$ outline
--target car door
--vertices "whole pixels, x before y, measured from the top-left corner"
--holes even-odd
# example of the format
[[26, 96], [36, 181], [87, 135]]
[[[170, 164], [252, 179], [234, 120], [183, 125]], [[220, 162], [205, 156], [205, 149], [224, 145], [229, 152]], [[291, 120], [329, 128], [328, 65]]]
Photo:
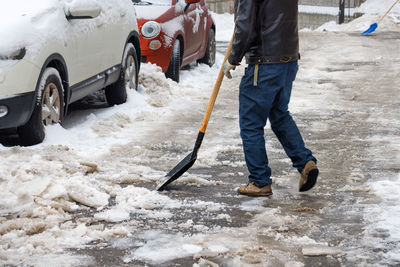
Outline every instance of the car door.
[[76, 29], [78, 36], [77, 40], [79, 64], [79, 68], [81, 72], [81, 80], [87, 79], [99, 74], [112, 67], [121, 63], [122, 56], [129, 31], [134, 29], [128, 29], [131, 23], [122, 23], [125, 17], [127, 12], [135, 12], [132, 10], [123, 10], [117, 7], [107, 8], [107, 5], [111, 5], [113, 1], [108, 1], [111, 3], [102, 4], [101, 14], [95, 18], [89, 19], [78, 19], [71, 22]]
[[107, 38], [103, 30], [103, 24], [99, 18], [95, 18], [91, 19], [78, 19], [70, 21], [74, 33], [76, 37], [77, 47], [77, 59], [75, 68], [80, 71], [76, 71], [76, 80], [83, 81], [88, 79], [96, 75], [104, 70], [104, 65], [103, 58], [108, 52], [104, 45], [104, 40]]
[[[134, 12], [133, 5], [131, 10], [118, 9], [112, 14], [104, 14], [110, 17], [112, 16], [112, 20], [108, 21], [98, 26], [102, 36], [104, 36], [102, 45], [103, 54], [102, 52], [103, 60], [103, 70], [108, 69], [112, 67], [121, 63], [122, 58], [126, 42], [129, 34], [134, 29], [131, 28], [132, 22], [127, 20], [128, 15], [127, 12]], [[117, 7], [114, 8], [117, 9]]]
[[208, 41], [207, 28], [207, 24], [208, 16], [207, 18], [208, 12], [207, 7], [205, 1], [206, 0], [202, 0], [197, 4], [198, 6], [198, 13], [200, 17], [199, 33], [199, 37], [201, 41], [201, 45], [206, 46]]
[[[204, 30], [201, 24], [201, 14], [202, 12], [200, 8], [198, 3], [194, 4], [187, 5], [186, 11], [184, 11], [184, 32], [185, 36], [184, 57], [189, 56], [197, 52], [200, 48], [202, 42], [202, 38], [201, 34]], [[185, 0], [178, 0], [183, 1]]]

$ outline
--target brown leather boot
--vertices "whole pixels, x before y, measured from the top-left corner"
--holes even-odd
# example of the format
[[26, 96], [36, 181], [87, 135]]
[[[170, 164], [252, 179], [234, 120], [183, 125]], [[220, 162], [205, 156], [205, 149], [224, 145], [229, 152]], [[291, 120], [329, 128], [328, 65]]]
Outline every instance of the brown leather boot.
[[257, 186], [255, 182], [250, 182], [247, 186], [243, 187], [241, 187], [238, 189], [238, 193], [241, 194], [251, 196], [267, 196], [272, 195], [272, 192], [271, 185], [267, 185], [261, 188]]
[[305, 166], [302, 172], [301, 173], [299, 185], [299, 191], [302, 192], [309, 190], [316, 184], [317, 179], [319, 172], [318, 168], [314, 161], [308, 161]]

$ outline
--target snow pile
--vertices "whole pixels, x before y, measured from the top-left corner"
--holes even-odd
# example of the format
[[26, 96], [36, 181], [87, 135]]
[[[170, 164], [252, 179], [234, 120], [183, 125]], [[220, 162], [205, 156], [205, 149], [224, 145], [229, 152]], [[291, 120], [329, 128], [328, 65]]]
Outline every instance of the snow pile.
[[[358, 12], [366, 14], [376, 14], [382, 16], [394, 3], [394, 1], [390, 0], [368, 0], [361, 4], [361, 6], [356, 9], [357, 11]], [[393, 8], [388, 15], [391, 16], [399, 16], [400, 14], [400, 5], [397, 3]]]
[[[339, 25], [334, 21], [328, 22], [320, 26], [316, 31], [339, 31], [343, 32], [354, 31], [362, 32], [368, 29], [371, 24], [377, 22], [380, 17], [384, 15], [388, 9], [392, 6], [393, 2], [392, 0], [367, 0], [358, 8], [354, 8], [354, 13], [356, 12], [364, 14], [364, 15], [348, 23]], [[388, 31], [398, 31], [400, 27], [399, 25], [400, 21], [400, 4], [397, 4], [385, 18], [379, 23], [378, 28], [379, 30]]]
[[96, 208], [105, 207], [108, 203], [109, 195], [96, 189], [93, 184], [89, 184], [81, 179], [81, 177], [75, 177], [77, 178], [72, 177], [71, 180], [66, 187], [68, 192], [69, 197], [74, 201], [90, 207]]
[[[212, 68], [201, 64], [195, 68], [181, 73], [182, 83], [178, 84], [164, 76], [160, 68], [150, 64], [143, 64], [141, 68], [139, 91], [129, 91], [127, 104], [107, 108], [88, 110], [86, 115], [84, 110], [73, 112], [66, 119], [64, 126], [57, 125], [46, 127], [46, 138], [42, 144], [30, 147], [5, 147], [0, 145], [0, 210], [0, 260], [8, 264], [19, 264], [24, 261], [31, 264], [48, 262], [54, 265], [59, 265], [63, 262], [90, 262], [90, 259], [64, 253], [67, 248], [78, 248], [94, 240], [106, 240], [117, 237], [128, 237], [132, 234], [125, 225], [138, 223], [131, 216], [158, 220], [170, 218], [173, 214], [170, 210], [185, 206], [198, 209], [197, 203], [185, 203], [173, 200], [155, 191], [131, 185], [123, 188], [118, 183], [131, 183], [139, 181], [157, 181], [165, 175], [165, 170], [160, 171], [148, 167], [157, 148], [155, 144], [146, 144], [148, 131], [156, 128], [158, 124], [173, 114], [187, 112], [188, 103], [192, 104], [191, 111], [202, 113], [204, 107], [198, 104], [210, 96], [217, 67], [223, 59], [218, 54], [216, 66]], [[129, 162], [114, 161], [122, 156], [119, 147], [129, 144]], [[162, 163], [168, 161], [168, 167], [176, 163], [176, 154], [167, 154], [157, 159]], [[207, 210], [224, 209], [209, 203], [199, 203], [201, 207]], [[72, 221], [71, 212], [94, 214]], [[160, 133], [160, 145], [165, 141], [164, 133]], [[175, 147], [175, 141], [170, 141], [167, 146]], [[192, 84], [194, 76], [198, 80], [198, 84]], [[103, 159], [104, 155], [109, 154], [112, 159]], [[191, 183], [202, 182], [194, 177]], [[182, 135], [174, 136], [182, 142]], [[117, 223], [114, 225], [107, 225], [103, 223]]]
[[152, 96], [147, 99], [147, 101], [151, 106], [158, 107], [168, 106], [170, 102], [172, 94], [171, 90], [178, 85], [170, 79], [166, 79], [164, 74], [161, 69], [161, 68], [154, 64], [143, 64], [141, 71], [143, 73], [148, 73], [148, 74], [152, 73], [152, 75], [139, 75], [139, 84], [146, 88], [145, 94]]
[[[151, 217], [161, 217], [156, 213], [160, 212], [161, 216], [165, 217], [166, 215], [164, 211], [158, 211], [160, 208], [165, 210], [178, 208], [182, 205], [178, 201], [172, 200], [169, 197], [159, 194], [155, 191], [151, 191], [147, 189], [131, 186], [112, 192], [116, 195], [116, 205], [110, 209], [96, 214], [95, 218], [106, 221], [117, 222], [129, 219], [129, 213], [138, 213], [147, 215]], [[173, 216], [172, 214], [168, 214], [167, 217]]]

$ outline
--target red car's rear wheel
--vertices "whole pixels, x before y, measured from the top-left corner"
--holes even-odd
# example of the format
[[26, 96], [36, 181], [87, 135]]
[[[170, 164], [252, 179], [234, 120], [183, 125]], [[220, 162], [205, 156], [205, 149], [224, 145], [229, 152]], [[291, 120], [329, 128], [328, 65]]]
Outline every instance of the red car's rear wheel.
[[208, 39], [207, 45], [204, 57], [198, 60], [199, 63], [203, 63], [209, 65], [210, 67], [214, 65], [215, 61], [216, 53], [216, 48], [215, 33], [213, 29], [210, 29]]

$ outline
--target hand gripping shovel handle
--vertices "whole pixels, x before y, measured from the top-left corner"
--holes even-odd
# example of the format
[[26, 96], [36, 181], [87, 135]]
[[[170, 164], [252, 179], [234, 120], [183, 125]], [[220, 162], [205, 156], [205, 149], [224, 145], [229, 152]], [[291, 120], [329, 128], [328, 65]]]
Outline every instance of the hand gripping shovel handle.
[[214, 86], [214, 88], [207, 107], [195, 144], [193, 151], [188, 155], [166, 175], [162, 182], [157, 186], [157, 191], [163, 191], [166, 186], [178, 178], [190, 168], [194, 163], [197, 158], [197, 154], [202, 142], [215, 102], [224, 76], [224, 65], [228, 58], [230, 54], [233, 40], [233, 35], [228, 47], [223, 63], [220, 69], [218, 77]]

